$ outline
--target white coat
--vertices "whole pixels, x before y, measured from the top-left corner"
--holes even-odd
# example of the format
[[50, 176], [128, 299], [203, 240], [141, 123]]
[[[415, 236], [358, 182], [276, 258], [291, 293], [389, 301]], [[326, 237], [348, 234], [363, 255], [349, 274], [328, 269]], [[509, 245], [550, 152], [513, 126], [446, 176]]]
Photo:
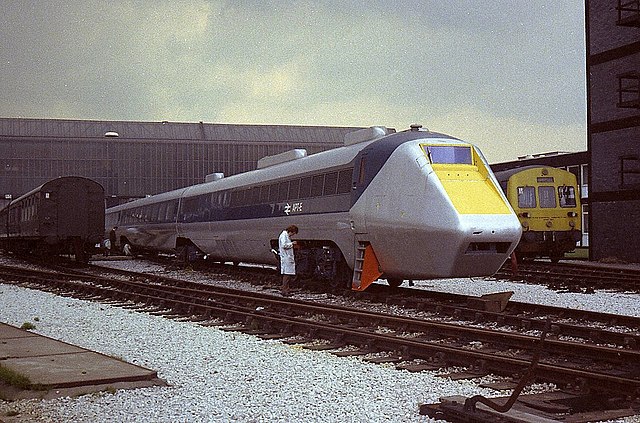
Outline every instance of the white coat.
[[295, 264], [293, 244], [288, 233], [285, 229], [279, 236], [279, 251], [281, 266], [281, 274], [291, 275], [295, 275]]

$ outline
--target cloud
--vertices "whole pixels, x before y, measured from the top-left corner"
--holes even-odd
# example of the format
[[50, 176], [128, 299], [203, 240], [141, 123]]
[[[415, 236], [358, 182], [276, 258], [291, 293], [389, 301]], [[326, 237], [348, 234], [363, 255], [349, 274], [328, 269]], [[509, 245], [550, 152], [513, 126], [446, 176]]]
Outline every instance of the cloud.
[[145, 0], [102, 2], [90, 0], [81, 2], [3, 2], [0, 6], [0, 34], [6, 47], [0, 53], [0, 73], [4, 88], [0, 94], [0, 115], [50, 118], [201, 121], [225, 123], [245, 123], [361, 126], [379, 124], [403, 128], [418, 120], [437, 130], [433, 123], [456, 136], [468, 134], [491, 146], [499, 140], [497, 151], [507, 151], [506, 143], [522, 150], [532, 145], [521, 136], [547, 133], [545, 139], [560, 141], [574, 135], [584, 141], [585, 112], [583, 3], [577, 0], [559, 3], [549, 0], [531, 2], [498, 0], [479, 6], [472, 0], [456, 2], [404, 0], [392, 3], [379, 0], [346, 2], [336, 1], [213, 1], [198, 0], [173, 2]]

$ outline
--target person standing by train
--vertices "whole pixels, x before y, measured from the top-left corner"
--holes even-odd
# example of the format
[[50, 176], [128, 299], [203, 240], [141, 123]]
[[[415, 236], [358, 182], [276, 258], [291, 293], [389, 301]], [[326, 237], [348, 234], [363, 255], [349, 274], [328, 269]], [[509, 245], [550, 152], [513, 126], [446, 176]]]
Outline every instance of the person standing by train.
[[295, 225], [290, 225], [279, 235], [279, 253], [282, 278], [282, 285], [281, 289], [282, 295], [286, 296], [290, 295], [290, 286], [294, 279], [296, 274], [294, 252], [294, 245], [296, 245], [297, 241], [292, 241], [290, 238], [298, 233], [298, 227]]
[[116, 232], [117, 226], [114, 226], [111, 230], [109, 234], [109, 239], [110, 243], [109, 248], [109, 255], [114, 255], [114, 254], [116, 247]]

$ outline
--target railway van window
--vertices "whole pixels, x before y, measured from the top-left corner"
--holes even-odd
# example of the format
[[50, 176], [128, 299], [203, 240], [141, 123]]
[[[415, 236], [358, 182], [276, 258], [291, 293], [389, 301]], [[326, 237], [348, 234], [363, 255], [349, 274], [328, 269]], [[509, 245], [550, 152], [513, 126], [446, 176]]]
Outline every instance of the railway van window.
[[453, 146], [431, 145], [422, 145], [422, 148], [432, 164], [473, 164], [471, 148], [470, 146]]
[[560, 206], [565, 208], [576, 207], [576, 203], [575, 190], [573, 186], [558, 186], [558, 195]]
[[550, 186], [540, 186], [538, 189], [538, 193], [540, 205], [541, 208], [554, 208], [557, 206], [554, 187]]
[[535, 208], [536, 206], [535, 188], [531, 186], [522, 186], [517, 188], [518, 198], [518, 208]]

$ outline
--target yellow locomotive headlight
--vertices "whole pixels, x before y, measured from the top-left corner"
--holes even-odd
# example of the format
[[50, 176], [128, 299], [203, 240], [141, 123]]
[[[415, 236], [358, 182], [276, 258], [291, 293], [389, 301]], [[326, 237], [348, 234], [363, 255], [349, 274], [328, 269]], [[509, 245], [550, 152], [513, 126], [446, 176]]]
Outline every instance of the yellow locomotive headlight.
[[550, 228], [552, 227], [553, 223], [551, 220], [549, 220], [546, 222], [546, 226]]
[[521, 224], [524, 229], [527, 230], [529, 229], [529, 223], [527, 221], [523, 221]]
[[573, 228], [575, 227], [575, 223], [572, 219], [570, 222], [569, 220], [569, 226]]

